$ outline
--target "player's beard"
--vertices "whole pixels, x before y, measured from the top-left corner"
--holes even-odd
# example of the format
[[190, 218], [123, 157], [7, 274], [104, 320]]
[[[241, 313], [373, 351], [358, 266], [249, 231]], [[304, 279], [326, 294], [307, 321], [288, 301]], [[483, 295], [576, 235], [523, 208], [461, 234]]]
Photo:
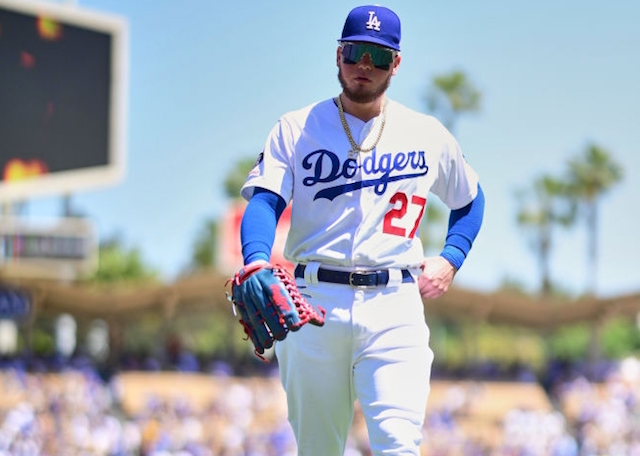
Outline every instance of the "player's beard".
[[390, 71], [386, 78], [378, 87], [370, 89], [360, 86], [355, 90], [350, 89], [347, 84], [341, 70], [339, 67], [338, 78], [343, 90], [343, 92], [347, 98], [356, 103], [369, 103], [381, 97], [386, 91], [390, 85], [392, 74]]

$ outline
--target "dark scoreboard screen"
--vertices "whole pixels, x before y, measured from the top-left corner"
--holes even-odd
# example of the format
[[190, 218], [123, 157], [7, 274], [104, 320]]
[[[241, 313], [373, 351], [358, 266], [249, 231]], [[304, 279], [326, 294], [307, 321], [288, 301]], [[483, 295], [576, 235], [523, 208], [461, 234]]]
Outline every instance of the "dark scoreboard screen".
[[[20, 11], [16, 5], [25, 6], [28, 2], [10, 3], [6, 0], [0, 0], [0, 189], [17, 184], [32, 183], [45, 182], [50, 178], [57, 178], [56, 185], [47, 189], [69, 194], [76, 187], [91, 187], [93, 183], [99, 184], [103, 176], [96, 174], [96, 170], [110, 171], [120, 164], [122, 129], [121, 120], [123, 96], [123, 56], [122, 23], [110, 19], [101, 24], [99, 15], [82, 13], [77, 7], [50, 4], [51, 11], [33, 7], [33, 11]], [[94, 171], [89, 181], [75, 183], [70, 177], [77, 177], [83, 171]]]

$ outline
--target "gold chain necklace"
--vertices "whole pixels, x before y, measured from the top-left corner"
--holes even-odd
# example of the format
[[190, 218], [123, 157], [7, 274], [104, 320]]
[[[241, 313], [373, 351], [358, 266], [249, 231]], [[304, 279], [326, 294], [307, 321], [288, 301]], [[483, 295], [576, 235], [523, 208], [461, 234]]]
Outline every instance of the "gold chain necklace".
[[[351, 146], [351, 150], [349, 150], [349, 158], [354, 158], [358, 152], [366, 153], [372, 151], [377, 145], [382, 135], [386, 121], [386, 99], [381, 113], [382, 117], [381, 122], [377, 137], [371, 147], [363, 148], [355, 142], [345, 117], [344, 111], [340, 96], [337, 96], [337, 102], [340, 119], [343, 127]], [[366, 137], [364, 143], [366, 141]]]

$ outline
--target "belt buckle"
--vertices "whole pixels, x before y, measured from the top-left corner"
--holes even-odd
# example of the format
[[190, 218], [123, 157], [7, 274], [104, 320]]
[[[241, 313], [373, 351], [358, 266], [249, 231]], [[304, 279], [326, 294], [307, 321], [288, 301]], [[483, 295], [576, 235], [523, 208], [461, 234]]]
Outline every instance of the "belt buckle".
[[375, 284], [357, 283], [354, 282], [354, 275], [369, 276], [377, 276], [377, 273], [374, 271], [356, 270], [349, 273], [349, 285], [356, 288], [371, 288], [377, 286], [377, 279]]

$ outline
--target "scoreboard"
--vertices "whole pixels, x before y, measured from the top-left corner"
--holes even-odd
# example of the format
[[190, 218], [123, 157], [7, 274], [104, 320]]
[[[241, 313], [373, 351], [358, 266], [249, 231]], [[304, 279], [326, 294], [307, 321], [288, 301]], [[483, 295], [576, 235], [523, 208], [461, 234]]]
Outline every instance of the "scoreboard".
[[0, 0], [0, 202], [23, 201], [35, 196], [63, 196], [82, 190], [97, 188], [118, 183], [124, 175], [127, 86], [128, 32], [127, 22], [119, 16], [52, 1], [18, 0]]

